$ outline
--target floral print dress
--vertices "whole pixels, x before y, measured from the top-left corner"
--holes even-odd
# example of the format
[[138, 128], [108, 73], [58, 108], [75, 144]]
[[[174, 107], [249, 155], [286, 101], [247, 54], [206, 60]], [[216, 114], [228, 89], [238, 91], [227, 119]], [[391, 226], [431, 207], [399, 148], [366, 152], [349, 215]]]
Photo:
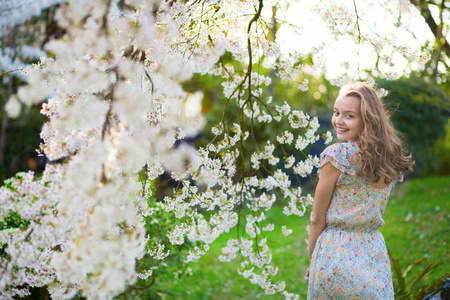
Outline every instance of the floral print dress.
[[376, 299], [385, 300], [394, 299], [391, 270], [388, 256], [384, 239], [378, 228], [384, 224], [382, 216], [386, 206], [390, 192], [395, 183], [393, 182], [383, 189], [373, 188], [367, 178], [357, 176], [356, 162], [358, 158], [359, 148], [356, 142], [334, 144], [326, 148], [319, 158], [321, 166], [329, 162], [341, 171], [326, 216], [326, 227], [318, 238], [312, 255], [307, 299]]

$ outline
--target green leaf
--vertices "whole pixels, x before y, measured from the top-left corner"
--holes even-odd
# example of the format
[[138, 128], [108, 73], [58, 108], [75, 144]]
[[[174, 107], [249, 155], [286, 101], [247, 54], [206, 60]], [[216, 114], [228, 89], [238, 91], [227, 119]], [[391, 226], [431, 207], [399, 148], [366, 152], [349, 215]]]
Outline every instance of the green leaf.
[[419, 274], [414, 278], [413, 278], [409, 281], [412, 282], [410, 286], [412, 290], [413, 290], [417, 289], [417, 285], [432, 271], [438, 267], [444, 264], [445, 263], [440, 262], [438, 263], [431, 263], [425, 267], [425, 269]]
[[426, 259], [424, 258], [422, 258], [418, 260], [412, 264], [408, 266], [406, 270], [405, 271], [402, 276], [403, 276], [405, 279], [409, 271], [419, 264], [424, 260]]
[[401, 270], [400, 264], [398, 259], [394, 257], [390, 251], [388, 249], [388, 252], [391, 262], [394, 272], [395, 278], [396, 278], [399, 285], [399, 289], [398, 293], [401, 294], [405, 291], [406, 287], [405, 281], [403, 276]]

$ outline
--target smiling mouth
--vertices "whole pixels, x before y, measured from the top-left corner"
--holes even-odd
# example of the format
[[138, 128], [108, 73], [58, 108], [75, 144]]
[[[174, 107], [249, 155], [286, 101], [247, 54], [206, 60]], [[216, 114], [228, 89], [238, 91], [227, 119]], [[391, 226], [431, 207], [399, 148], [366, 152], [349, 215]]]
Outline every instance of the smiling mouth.
[[335, 128], [338, 134], [339, 133], [344, 133], [348, 131], [349, 131], [349, 129]]

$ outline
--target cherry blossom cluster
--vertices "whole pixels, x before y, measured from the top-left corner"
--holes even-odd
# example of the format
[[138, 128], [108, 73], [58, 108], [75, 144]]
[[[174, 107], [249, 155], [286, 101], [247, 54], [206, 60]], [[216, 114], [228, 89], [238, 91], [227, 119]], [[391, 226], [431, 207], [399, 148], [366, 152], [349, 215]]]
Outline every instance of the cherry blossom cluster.
[[11, 299], [15, 296], [26, 296], [30, 292], [25, 288], [19, 288], [27, 285], [36, 287], [48, 285], [56, 286], [61, 285], [56, 278], [55, 270], [50, 262], [56, 253], [61, 251], [64, 247], [66, 238], [69, 234], [64, 226], [58, 226], [57, 210], [59, 182], [63, 176], [63, 168], [59, 166], [48, 165], [40, 180], [35, 180], [32, 172], [16, 174], [14, 178], [7, 180], [0, 190], [0, 236], [1, 256], [10, 258], [0, 260], [0, 288], [2, 298]]

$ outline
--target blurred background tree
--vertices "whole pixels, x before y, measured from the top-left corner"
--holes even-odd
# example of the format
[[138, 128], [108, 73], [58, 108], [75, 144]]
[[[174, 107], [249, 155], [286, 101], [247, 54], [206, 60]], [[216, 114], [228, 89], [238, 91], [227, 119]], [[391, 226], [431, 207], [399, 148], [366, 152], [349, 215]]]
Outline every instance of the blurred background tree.
[[[395, 81], [379, 80], [378, 85], [390, 92], [386, 98], [386, 102], [391, 114], [392, 120], [396, 128], [403, 134], [405, 143], [414, 156], [415, 163], [413, 176], [417, 177], [421, 175], [431, 175], [438, 170], [441, 163], [446, 160], [448, 153], [433, 148], [437, 141], [445, 136], [446, 128], [450, 114], [450, 102], [448, 96], [442, 87], [433, 82], [424, 80], [423, 78], [413, 75], [408, 78], [403, 77]], [[450, 170], [442, 171], [443, 173], [450, 174]]]
[[428, 41], [422, 48], [431, 49], [431, 54], [432, 58], [426, 65], [424, 69], [421, 73], [422, 76], [436, 82], [439, 85], [448, 93], [450, 90], [449, 74], [450, 58], [450, 45], [448, 40], [450, 12], [450, 2], [446, 0], [409, 0], [416, 8], [422, 17], [424, 18], [427, 25], [434, 37], [434, 41]]
[[55, 16], [56, 4], [42, 11], [39, 16], [33, 17], [24, 23], [13, 27], [0, 36], [0, 73], [0, 148], [0, 182], [11, 177], [19, 171], [31, 170], [39, 173], [45, 165], [45, 158], [38, 155], [37, 150], [40, 144], [39, 134], [46, 117], [40, 114], [40, 105], [26, 108], [16, 120], [6, 114], [5, 108], [11, 96], [15, 94], [19, 86], [26, 84], [20, 70], [24, 66], [39, 61], [40, 56], [48, 55], [42, 50], [46, 43], [52, 39], [61, 36], [64, 32], [56, 25]]

